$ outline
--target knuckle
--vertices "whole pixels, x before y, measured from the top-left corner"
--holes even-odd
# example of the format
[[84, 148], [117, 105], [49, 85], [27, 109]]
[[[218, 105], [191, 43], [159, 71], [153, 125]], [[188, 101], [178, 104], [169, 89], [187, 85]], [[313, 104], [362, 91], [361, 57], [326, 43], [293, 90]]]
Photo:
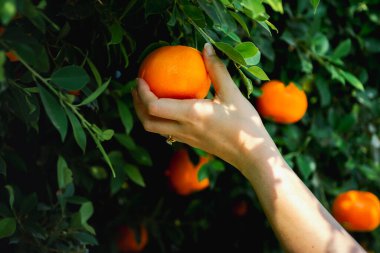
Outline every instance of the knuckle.
[[156, 113], [158, 109], [157, 103], [149, 103], [147, 106], [147, 111], [149, 115], [156, 115]]

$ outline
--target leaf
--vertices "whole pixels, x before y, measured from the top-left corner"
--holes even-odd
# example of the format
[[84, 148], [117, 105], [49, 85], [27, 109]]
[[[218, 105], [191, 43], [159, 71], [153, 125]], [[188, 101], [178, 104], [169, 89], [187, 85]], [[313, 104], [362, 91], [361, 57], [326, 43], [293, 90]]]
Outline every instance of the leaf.
[[145, 18], [146, 18], [151, 15], [157, 14], [161, 14], [165, 12], [169, 5], [169, 4], [168, 0], [159, 0], [161, 1], [153, 0], [145, 0], [144, 6], [145, 10]]
[[257, 65], [260, 61], [260, 52], [258, 48], [251, 42], [244, 42], [240, 43], [235, 46], [235, 50], [239, 52], [239, 54], [243, 57], [246, 64], [247, 65]]
[[15, 219], [13, 218], [4, 218], [0, 220], [0, 239], [1, 239], [12, 236], [15, 233], [16, 229], [16, 224], [17, 224]]
[[3, 24], [6, 25], [9, 23], [16, 14], [17, 13], [16, 0], [2, 0], [0, 3], [0, 19]]
[[9, 196], [9, 205], [11, 208], [12, 209], [14, 208], [15, 196], [13, 187], [10, 185], [6, 185], [5, 188], [7, 189]]
[[214, 45], [225, 54], [232, 60], [240, 65], [241, 65], [245, 66], [246, 64], [244, 59], [242, 55], [230, 45], [226, 43], [222, 42], [215, 42], [215, 44]]
[[321, 78], [317, 78], [315, 82], [316, 85], [320, 96], [321, 102], [321, 106], [323, 107], [329, 105], [331, 102], [331, 94], [330, 90], [328, 86], [328, 81]]
[[115, 139], [123, 146], [129, 150], [132, 150], [136, 148], [136, 145], [133, 138], [128, 135], [124, 134], [120, 134], [118, 133], [114, 135]]
[[66, 66], [59, 69], [54, 72], [51, 77], [51, 81], [55, 84], [62, 88], [70, 91], [75, 90], [79, 90], [83, 88], [90, 80], [89, 76], [88, 75], [85, 70], [81, 67], [76, 65], [69, 65], [71, 66]]
[[250, 33], [249, 29], [247, 25], [243, 19], [240, 14], [232, 11], [229, 11], [230, 15], [236, 20], [247, 34], [250, 38]]
[[136, 148], [131, 151], [131, 155], [138, 164], [145, 166], [152, 166], [152, 160], [150, 155], [147, 150], [139, 146], [136, 147]]
[[345, 80], [349, 82], [351, 85], [359, 90], [363, 91], [364, 89], [364, 87], [360, 80], [350, 73], [342, 70], [338, 71], [341, 73]]
[[114, 134], [114, 130], [110, 129], [105, 129], [107, 130], [102, 131], [100, 136], [98, 136], [101, 141], [107, 141], [111, 139], [112, 139], [112, 138]]
[[61, 105], [56, 99], [54, 96], [53, 96], [44, 88], [41, 85], [37, 84], [38, 90], [39, 88], [39, 93], [46, 112], [49, 118], [53, 125], [58, 131], [60, 133], [62, 142], [63, 142], [65, 138], [67, 133], [68, 123], [66, 115], [64, 110]]
[[94, 228], [87, 223], [93, 214], [93, 205], [91, 202], [87, 202], [83, 204], [82, 204], [79, 211], [80, 216], [81, 224], [85, 230], [86, 229], [89, 233], [93, 234], [96, 234]]
[[82, 244], [87, 245], [98, 245], [98, 241], [97, 240], [93, 235], [83, 232], [76, 232], [78, 233], [73, 233], [73, 238]]
[[312, 173], [316, 170], [316, 164], [313, 158], [307, 155], [297, 155], [296, 158], [297, 165], [304, 179], [308, 179]]
[[330, 47], [328, 39], [324, 34], [320, 33], [318, 33], [313, 37], [311, 47], [312, 51], [313, 51], [317, 54], [323, 56], [326, 54]]
[[316, 13], [318, 5], [319, 5], [320, 0], [311, 0], [312, 6], [313, 4], [314, 12], [315, 13]]
[[5, 52], [0, 50], [0, 83], [4, 81], [6, 76], [5, 77], [4, 65], [6, 61], [6, 59]]
[[66, 109], [66, 113], [68, 117], [72, 127], [73, 131], [74, 138], [79, 147], [82, 149], [83, 153], [84, 153], [86, 149], [87, 139], [85, 132], [80, 122], [77, 117], [70, 109]]
[[263, 2], [269, 4], [273, 10], [282, 14], [283, 14], [284, 11], [283, 10], [282, 0], [263, 0]]
[[140, 186], [145, 187], [145, 183], [143, 178], [139, 170], [136, 166], [132, 164], [126, 163], [124, 166], [124, 170], [128, 177], [135, 183]]
[[108, 43], [108, 45], [112, 45], [119, 44], [122, 42], [123, 37], [125, 33], [125, 31], [121, 25], [120, 23], [113, 23], [112, 25], [108, 27], [108, 29], [111, 34], [111, 39]]
[[351, 49], [351, 44], [352, 44], [350, 39], [346, 39], [346, 40], [340, 43], [334, 51], [331, 57], [334, 59], [340, 59], [346, 56], [350, 53]]
[[241, 77], [247, 91], [247, 97], [249, 98], [252, 93], [254, 89], [252, 83], [252, 81], [242, 72], [240, 68], [238, 68], [238, 71]]
[[59, 189], [64, 189], [70, 184], [73, 182], [73, 178], [71, 170], [69, 169], [65, 159], [61, 156], [58, 157], [57, 166], [57, 180]]
[[102, 84], [102, 81], [101, 76], [94, 63], [87, 57], [86, 60], [87, 63], [90, 68], [91, 71], [93, 75], [98, 86], [99, 88]]
[[206, 25], [206, 21], [204, 16], [202, 10], [197, 7], [193, 5], [185, 5], [181, 6], [184, 13], [197, 25], [201, 28], [204, 28]]
[[76, 105], [77, 107], [82, 106], [91, 103], [93, 101], [105, 91], [110, 83], [111, 79], [110, 77], [103, 85], [99, 87], [89, 96], [84, 99], [80, 104]]
[[129, 134], [131, 131], [133, 127], [133, 117], [131, 112], [128, 107], [122, 100], [119, 99], [115, 102], [117, 102], [117, 106], [119, 114], [119, 116], [121, 119], [123, 125], [127, 134]]
[[261, 80], [270, 80], [268, 76], [266, 74], [260, 67], [256, 66], [251, 66], [253, 67], [245, 68], [245, 69], [251, 73], [253, 75]]

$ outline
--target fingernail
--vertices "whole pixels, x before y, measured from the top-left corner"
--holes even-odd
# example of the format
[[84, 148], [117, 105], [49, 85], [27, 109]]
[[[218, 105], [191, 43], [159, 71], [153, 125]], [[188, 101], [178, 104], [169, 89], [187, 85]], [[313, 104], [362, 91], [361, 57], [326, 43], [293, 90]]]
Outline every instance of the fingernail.
[[204, 48], [205, 50], [207, 55], [210, 56], [214, 55], [215, 53], [215, 52], [212, 45], [208, 42], [206, 44], [205, 42]]

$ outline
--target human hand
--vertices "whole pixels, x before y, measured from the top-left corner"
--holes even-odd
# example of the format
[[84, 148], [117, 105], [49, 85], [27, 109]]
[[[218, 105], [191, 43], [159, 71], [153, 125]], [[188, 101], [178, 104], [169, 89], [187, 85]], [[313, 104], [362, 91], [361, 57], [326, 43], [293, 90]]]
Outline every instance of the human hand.
[[211, 44], [206, 43], [205, 47], [202, 53], [207, 70], [215, 90], [215, 95], [213, 99], [186, 99], [182, 100], [167, 98], [158, 98], [151, 92], [147, 83], [142, 79], [137, 80], [138, 84], [137, 88], [133, 92], [133, 99], [136, 112], [146, 131], [157, 133], [166, 136], [171, 135], [175, 140], [203, 150], [209, 153], [217, 156], [238, 168], [242, 168], [242, 155], [264, 143], [268, 143], [273, 148], [273, 143], [264, 127], [260, 117], [256, 110], [251, 104], [241, 93], [237, 86], [236, 86], [222, 61], [218, 58]]

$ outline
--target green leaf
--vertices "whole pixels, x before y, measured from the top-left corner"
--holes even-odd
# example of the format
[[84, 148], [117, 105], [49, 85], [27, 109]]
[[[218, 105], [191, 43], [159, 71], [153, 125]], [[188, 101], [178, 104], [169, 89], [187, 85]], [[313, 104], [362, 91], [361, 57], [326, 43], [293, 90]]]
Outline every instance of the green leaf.
[[234, 11], [229, 11], [230, 15], [236, 20], [247, 34], [250, 38], [250, 32], [248, 27], [246, 23], [239, 13], [233, 12]]
[[147, 150], [139, 146], [136, 147], [136, 148], [131, 151], [131, 155], [138, 164], [145, 166], [152, 166], [152, 160], [150, 155]]
[[6, 57], [4, 51], [1, 51], [0, 49], [0, 83], [4, 81], [6, 76], [5, 77], [4, 65], [6, 61]]
[[202, 10], [197, 7], [193, 5], [185, 5], [181, 6], [184, 13], [197, 25], [201, 28], [204, 28], [206, 25], [206, 21], [204, 16]]
[[2, 0], [0, 3], [0, 19], [3, 24], [6, 25], [9, 23], [16, 14], [17, 13], [16, 0]]
[[105, 129], [107, 130], [102, 131], [100, 136], [99, 137], [100, 140], [103, 141], [107, 141], [111, 139], [112, 139], [112, 138], [114, 134], [114, 130], [110, 129]]
[[90, 68], [91, 71], [93, 75], [98, 86], [99, 88], [102, 84], [102, 80], [101, 76], [94, 63], [87, 57], [86, 60], [87, 63]]
[[16, 229], [16, 224], [17, 224], [15, 219], [13, 218], [4, 218], [0, 220], [0, 239], [1, 239], [12, 236], [15, 233]]
[[312, 51], [313, 51], [317, 54], [323, 56], [326, 54], [330, 47], [328, 39], [324, 34], [318, 33], [313, 37], [311, 47]]
[[68, 123], [66, 115], [64, 110], [61, 105], [56, 99], [53, 95], [52, 95], [44, 88], [41, 85], [37, 84], [42, 102], [42, 103], [49, 118], [53, 125], [58, 131], [60, 133], [62, 142], [63, 142], [66, 136], [68, 127]]
[[251, 73], [253, 75], [261, 80], [270, 80], [268, 76], [266, 74], [260, 67], [256, 66], [251, 66], [253, 67], [245, 68], [245, 69]]
[[77, 106], [82, 106], [91, 103], [93, 101], [105, 91], [110, 83], [111, 79], [112, 78], [110, 78], [101, 86], [96, 89], [91, 95], [84, 99], [80, 104], [76, 105]]
[[346, 56], [350, 53], [351, 49], [351, 44], [352, 44], [350, 39], [346, 39], [346, 40], [340, 43], [334, 51], [331, 57], [334, 59], [340, 59]]
[[108, 175], [105, 169], [103, 168], [105, 167], [97, 166], [91, 166], [90, 171], [91, 174], [95, 179], [100, 180], [106, 179]]
[[161, 1], [153, 0], [145, 0], [144, 6], [145, 10], [145, 17], [156, 14], [161, 14], [165, 12], [169, 5], [169, 4], [168, 0], [159, 0]]
[[319, 5], [320, 0], [311, 0], [312, 6], [313, 4], [314, 12], [315, 13], [316, 13], [318, 5]]
[[54, 72], [51, 77], [51, 81], [62, 88], [70, 91], [73, 90], [79, 90], [83, 88], [90, 80], [89, 76], [88, 75], [85, 70], [81, 67], [76, 65], [69, 65], [71, 66], [66, 66], [59, 69]]
[[252, 81], [242, 72], [240, 68], [237, 68], [240, 75], [240, 77], [241, 77], [247, 91], [247, 97], [249, 98], [252, 93], [254, 89], [252, 83]]
[[82, 149], [83, 153], [84, 153], [86, 149], [87, 139], [85, 132], [79, 120], [75, 114], [69, 109], [66, 109], [66, 113], [68, 117], [72, 127], [73, 131], [74, 138], [79, 147]]
[[121, 119], [123, 125], [127, 134], [129, 134], [131, 131], [133, 127], [133, 117], [131, 112], [128, 107], [122, 100], [119, 99], [116, 101], [120, 119]]
[[338, 71], [341, 73], [345, 80], [349, 82], [351, 85], [359, 90], [363, 91], [364, 89], [364, 87], [360, 80], [350, 73], [342, 70]]
[[263, 2], [268, 4], [269, 5], [270, 5], [273, 10], [282, 14], [283, 14], [284, 11], [283, 10], [282, 0], [263, 0]]
[[98, 242], [96, 238], [92, 235], [84, 232], [78, 232], [73, 234], [73, 238], [82, 244], [87, 245], [98, 245]]
[[243, 0], [241, 0], [241, 5], [245, 8], [244, 11], [246, 15], [252, 19], [260, 21], [265, 21], [260, 18], [265, 14], [266, 14], [265, 8], [261, 1]]
[[46, 26], [43, 14], [41, 12], [31, 1], [24, 1], [24, 3], [20, 9], [20, 14], [28, 18], [33, 25], [37, 28], [43, 33], [47, 32], [46, 31]]
[[267, 20], [263, 21], [273, 30], [277, 32], [278, 34], [279, 32], [277, 28], [274, 24]]
[[329, 105], [331, 102], [331, 93], [328, 85], [329, 85], [328, 81], [321, 78], [317, 78], [315, 81], [315, 83], [319, 93], [321, 101], [321, 106], [323, 107]]
[[73, 182], [73, 178], [71, 170], [69, 169], [65, 159], [61, 156], [58, 157], [57, 166], [57, 180], [59, 189], [64, 189], [70, 184]]
[[79, 211], [81, 221], [81, 225], [82, 225], [84, 229], [86, 229], [89, 233], [94, 234], [95, 234], [95, 232], [94, 228], [87, 223], [93, 214], [93, 205], [91, 202], [87, 202], [83, 204], [82, 204]]
[[11, 208], [12, 209], [14, 208], [15, 196], [13, 187], [10, 185], [6, 185], [5, 188], [7, 189], [9, 196], [9, 205]]
[[111, 35], [111, 39], [108, 43], [108, 45], [112, 45], [119, 44], [122, 42], [123, 37], [125, 33], [125, 31], [121, 25], [120, 23], [113, 23], [112, 25], [108, 27], [108, 29]]
[[0, 174], [6, 176], [7, 174], [7, 165], [6, 163], [0, 155]]
[[143, 178], [139, 170], [136, 166], [132, 164], [126, 163], [124, 166], [124, 170], [128, 177], [135, 183], [140, 186], [145, 187], [145, 183]]
[[237, 44], [234, 49], [243, 57], [246, 64], [247, 65], [257, 65], [260, 61], [260, 52], [258, 48], [251, 42], [243, 42], [238, 44]]
[[307, 155], [297, 155], [296, 158], [297, 165], [304, 179], [308, 179], [313, 172], [315, 172], [316, 168], [316, 164], [315, 160], [311, 157]]
[[232, 60], [240, 65], [241, 65], [245, 66], [246, 64], [243, 56], [235, 49], [230, 45], [226, 43], [222, 42], [215, 42], [215, 44], [214, 45], [221, 51], [225, 54]]
[[115, 139], [123, 146], [129, 150], [132, 150], [136, 148], [136, 145], [133, 138], [131, 136], [124, 134], [120, 134], [118, 133], [114, 135]]

